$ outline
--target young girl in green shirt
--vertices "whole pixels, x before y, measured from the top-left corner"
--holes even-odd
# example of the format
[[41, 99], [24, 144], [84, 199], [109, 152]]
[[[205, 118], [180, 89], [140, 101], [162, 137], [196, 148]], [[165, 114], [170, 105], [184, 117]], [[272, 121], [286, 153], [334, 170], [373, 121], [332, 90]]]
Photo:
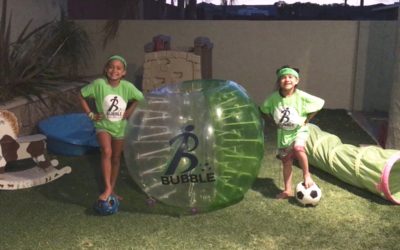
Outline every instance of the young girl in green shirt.
[[297, 87], [299, 80], [299, 71], [288, 66], [284, 66], [277, 70], [277, 81], [279, 85], [279, 89], [266, 99], [260, 108], [263, 114], [267, 114], [272, 116], [277, 126], [277, 138], [278, 156], [281, 160], [283, 165], [284, 189], [281, 193], [276, 196], [280, 199], [285, 199], [293, 196], [292, 183], [292, 171], [293, 159], [297, 159], [303, 171], [304, 184], [306, 188], [310, 187], [313, 183], [309, 170], [308, 159], [305, 150], [306, 143], [309, 133], [306, 125], [311, 118], [324, 106], [324, 100], [300, 90]]
[[[101, 151], [101, 167], [104, 184], [104, 189], [98, 198], [100, 202], [105, 202], [110, 195], [114, 194], [114, 190], [119, 173], [121, 156], [123, 148], [125, 128], [129, 117], [133, 112], [138, 101], [144, 100], [144, 96], [133, 84], [123, 79], [126, 74], [127, 63], [123, 57], [115, 55], [108, 58], [104, 70], [104, 77], [95, 80], [81, 89], [79, 97], [80, 102], [83, 109], [94, 123], [97, 137]], [[93, 98], [95, 102], [96, 110], [91, 110], [86, 100], [88, 98]]]

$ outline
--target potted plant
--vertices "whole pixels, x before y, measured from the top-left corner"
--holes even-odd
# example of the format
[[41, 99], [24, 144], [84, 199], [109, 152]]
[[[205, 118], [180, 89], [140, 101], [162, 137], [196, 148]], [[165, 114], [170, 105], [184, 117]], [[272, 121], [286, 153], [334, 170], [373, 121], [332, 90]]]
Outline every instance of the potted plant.
[[36, 97], [43, 101], [43, 94], [50, 95], [55, 93], [60, 85], [70, 82], [79, 78], [79, 71], [80, 67], [85, 66], [90, 55], [90, 49], [91, 45], [88, 37], [84, 30], [73, 22], [67, 20], [62, 11], [60, 20], [53, 20], [33, 29], [30, 27], [32, 20], [28, 22], [17, 37], [15, 41], [10, 41], [12, 26], [12, 20], [11, 15], [7, 15], [7, 0], [2, 0], [2, 11], [0, 17], [0, 102], [8, 101], [18, 96], [22, 96], [30, 100], [34, 97]]

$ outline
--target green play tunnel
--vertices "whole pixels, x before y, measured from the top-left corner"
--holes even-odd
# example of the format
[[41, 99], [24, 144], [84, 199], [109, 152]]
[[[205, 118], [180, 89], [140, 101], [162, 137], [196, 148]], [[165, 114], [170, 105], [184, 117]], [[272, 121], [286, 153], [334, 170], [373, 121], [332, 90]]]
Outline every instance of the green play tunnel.
[[333, 175], [343, 181], [360, 188], [366, 189], [375, 194], [379, 195], [388, 200], [396, 204], [400, 204], [400, 150], [383, 149], [377, 146], [356, 147], [356, 146], [342, 143], [339, 137], [321, 130], [318, 126], [309, 123], [310, 132], [310, 136], [306, 146], [306, 152], [308, 156], [310, 164]]

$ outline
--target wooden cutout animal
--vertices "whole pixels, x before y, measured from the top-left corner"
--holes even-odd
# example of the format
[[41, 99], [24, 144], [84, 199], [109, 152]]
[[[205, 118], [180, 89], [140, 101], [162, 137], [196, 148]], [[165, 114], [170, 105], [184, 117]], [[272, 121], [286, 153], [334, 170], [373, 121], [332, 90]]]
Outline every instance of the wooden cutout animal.
[[[55, 168], [58, 164], [58, 160], [52, 160], [48, 159], [46, 151], [46, 136], [40, 134], [18, 137], [19, 128], [17, 119], [13, 113], [6, 110], [0, 110], [0, 189], [16, 189], [29, 187], [46, 183], [58, 178], [66, 173], [72, 172], [70, 167], [65, 167], [59, 170]], [[6, 166], [8, 162], [20, 160], [31, 158], [37, 166], [29, 170], [25, 170], [11, 173], [6, 173]]]

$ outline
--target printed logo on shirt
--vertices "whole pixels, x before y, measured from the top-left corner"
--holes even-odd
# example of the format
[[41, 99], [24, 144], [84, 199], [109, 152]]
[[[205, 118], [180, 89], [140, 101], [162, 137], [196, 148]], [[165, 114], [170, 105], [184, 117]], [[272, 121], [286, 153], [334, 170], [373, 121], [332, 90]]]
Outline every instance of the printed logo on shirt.
[[121, 96], [117, 95], [113, 94], [115, 95], [107, 95], [104, 99], [103, 103], [103, 107], [104, 113], [107, 119], [111, 121], [118, 121], [122, 120], [127, 104], [123, 99]]
[[296, 109], [295, 109], [291, 107], [279, 107], [275, 109], [274, 114], [274, 120], [277, 125], [281, 128], [285, 130], [293, 130], [298, 127], [299, 124], [300, 126], [300, 117]]

